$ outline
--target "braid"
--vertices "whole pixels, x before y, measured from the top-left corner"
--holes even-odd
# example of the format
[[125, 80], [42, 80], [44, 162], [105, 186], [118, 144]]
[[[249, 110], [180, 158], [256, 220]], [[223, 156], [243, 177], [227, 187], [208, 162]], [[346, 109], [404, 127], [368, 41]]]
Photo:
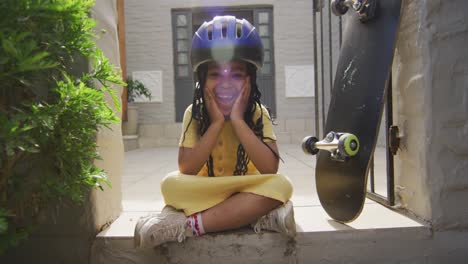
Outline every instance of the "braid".
[[[185, 138], [185, 134], [190, 126], [192, 120], [196, 120], [198, 124], [198, 134], [203, 136], [207, 130], [210, 124], [209, 116], [206, 108], [203, 101], [204, 95], [203, 88], [206, 82], [206, 73], [208, 68], [206, 64], [202, 64], [197, 71], [197, 75], [194, 76], [197, 81], [195, 85], [194, 95], [192, 103], [192, 115], [188, 125], [184, 132], [182, 142]], [[214, 176], [213, 163], [213, 158], [211, 153], [206, 163], [208, 170], [208, 176], [212, 177]]]
[[232, 174], [235, 175], [245, 175], [247, 172], [248, 168], [248, 164], [250, 161], [249, 157], [246, 154], [242, 144], [240, 144], [238, 145], [237, 154], [237, 161], [234, 173]]
[[[279, 154], [274, 151], [269, 145], [264, 142], [264, 139], [272, 139], [268, 137], [264, 137], [263, 132], [263, 110], [261, 106], [261, 93], [256, 83], [256, 68], [251, 64], [247, 62], [247, 71], [250, 76], [251, 84], [251, 92], [248, 103], [246, 111], [244, 114], [244, 120], [248, 126], [252, 129], [255, 135], [261, 139], [262, 143], [268, 147], [272, 152], [276, 158], [280, 159]], [[237, 152], [237, 159], [235, 168], [234, 175], [244, 175], [247, 173], [250, 160], [242, 144], [239, 144]], [[256, 111], [257, 106], [260, 107], [260, 117], [254, 122], [253, 118]]]
[[[207, 109], [204, 104], [204, 93], [203, 88], [205, 84], [206, 80], [206, 74], [208, 69], [207, 64], [203, 64], [205, 65], [200, 65], [198, 72], [197, 70], [198, 77], [197, 75], [199, 81], [198, 84], [196, 97], [197, 99], [194, 106], [196, 111], [192, 113], [192, 117], [199, 121], [199, 135], [203, 136], [207, 130], [210, 124], [209, 113], [208, 115]], [[208, 176], [212, 177], [215, 176], [214, 173], [213, 158], [211, 154], [210, 154], [209, 158], [206, 163], [208, 170]]]
[[211, 154], [210, 155], [208, 161], [207, 160], [208, 174], [211, 178], [212, 177], [214, 176], [213, 165], [213, 158]]

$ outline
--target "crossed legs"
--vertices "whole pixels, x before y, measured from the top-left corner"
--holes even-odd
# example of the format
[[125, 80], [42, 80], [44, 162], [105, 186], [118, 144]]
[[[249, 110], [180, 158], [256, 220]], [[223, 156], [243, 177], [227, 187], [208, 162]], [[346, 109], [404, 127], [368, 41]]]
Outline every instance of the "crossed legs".
[[[283, 206], [280, 200], [249, 192], [249, 188], [259, 183], [278, 193], [282, 193], [286, 199], [292, 193], [292, 187], [288, 179], [279, 175], [274, 175], [257, 177], [256, 182], [252, 183], [251, 179], [255, 180], [254, 176], [243, 178], [233, 177], [235, 178], [224, 178], [216, 181], [216, 186], [207, 189], [207, 185], [212, 184], [214, 179], [205, 179], [194, 176], [183, 176], [173, 174], [165, 178], [161, 184], [161, 188], [166, 202], [170, 206], [166, 206], [160, 214], [153, 214], [140, 218], [135, 229], [135, 246], [140, 247], [156, 246], [169, 241], [177, 241], [182, 242], [186, 237], [211, 232], [215, 232], [234, 229], [249, 225], [258, 233], [262, 230], [271, 230], [293, 237], [296, 232], [292, 202], [288, 201]], [[189, 218], [179, 209], [195, 208], [200, 204], [210, 200], [219, 202], [214, 206], [195, 214], [191, 210]], [[238, 187], [237, 192], [229, 193], [233, 188]], [[242, 183], [238, 179], [244, 179]]]
[[280, 201], [259, 195], [248, 193], [237, 193], [213, 207], [202, 212], [203, 225], [206, 232], [214, 232], [239, 228], [255, 222], [259, 218], [271, 211], [282, 204]]

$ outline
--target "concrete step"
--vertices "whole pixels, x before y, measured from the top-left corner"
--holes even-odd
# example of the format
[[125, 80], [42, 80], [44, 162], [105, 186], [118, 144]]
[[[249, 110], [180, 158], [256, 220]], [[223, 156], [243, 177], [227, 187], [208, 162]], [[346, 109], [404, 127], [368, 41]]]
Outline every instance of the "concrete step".
[[151, 250], [138, 250], [133, 248], [133, 229], [138, 218], [149, 212], [125, 212], [108, 228], [98, 235], [93, 246], [91, 263], [149, 263], [258, 263], [464, 263], [457, 261], [467, 258], [463, 245], [468, 245], [468, 232], [449, 232], [433, 233], [431, 229], [397, 212], [368, 200], [360, 217], [355, 221], [346, 225], [331, 220], [320, 206], [295, 206], [295, 216], [299, 235], [293, 240], [276, 233], [269, 232], [257, 235], [248, 228], [234, 231], [210, 234], [197, 238], [189, 238], [184, 243], [171, 242]]

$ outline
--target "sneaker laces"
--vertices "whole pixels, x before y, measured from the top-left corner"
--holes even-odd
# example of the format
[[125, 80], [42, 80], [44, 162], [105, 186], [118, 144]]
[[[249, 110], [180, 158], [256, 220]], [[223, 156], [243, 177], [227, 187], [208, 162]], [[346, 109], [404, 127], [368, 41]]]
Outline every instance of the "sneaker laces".
[[[170, 226], [152, 233], [151, 236], [152, 239], [159, 235], [163, 237], [165, 241], [167, 239], [177, 238], [177, 241], [180, 242], [184, 241], [186, 237], [185, 232], [185, 225], [179, 225], [173, 226], [175, 225], [170, 225]], [[157, 217], [162, 221], [164, 221], [166, 217], [164, 216], [162, 217]]]
[[272, 218], [269, 213], [268, 215], [263, 216], [254, 224], [253, 228], [255, 233], [259, 233], [263, 230], [277, 230], [277, 224], [273, 216]]
[[150, 236], [151, 240], [153, 241], [157, 238], [163, 241], [174, 241], [175, 239], [179, 242], [185, 241], [186, 236], [186, 227], [185, 216], [183, 222], [178, 219], [170, 219], [170, 217], [176, 218], [177, 217], [176, 213], [171, 212], [167, 214], [161, 214], [156, 217], [158, 224], [168, 220], [169, 224], [163, 225], [163, 228], [153, 231]]
[[253, 226], [254, 232], [259, 233], [263, 230], [268, 230], [283, 233], [289, 236], [295, 236], [296, 232], [295, 227], [294, 214], [292, 202], [288, 201], [286, 204], [275, 209], [266, 215], [261, 217]]

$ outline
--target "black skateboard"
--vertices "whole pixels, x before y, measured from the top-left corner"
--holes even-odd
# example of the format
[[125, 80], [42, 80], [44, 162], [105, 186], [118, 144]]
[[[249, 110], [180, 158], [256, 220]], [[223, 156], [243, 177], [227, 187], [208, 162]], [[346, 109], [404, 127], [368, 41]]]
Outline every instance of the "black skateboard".
[[318, 195], [321, 203], [326, 212], [335, 220], [345, 223], [355, 220], [362, 211], [366, 196], [367, 177], [372, 156], [375, 148], [386, 95], [387, 84], [390, 74], [400, 15], [401, 0], [332, 0], [331, 5], [332, 10], [335, 15], [343, 15], [347, 13], [347, 23], [344, 30], [342, 46], [340, 52], [325, 128], [326, 137], [322, 140], [312, 137], [305, 137], [302, 146], [306, 153], [318, 155], [316, 167], [316, 183]]

